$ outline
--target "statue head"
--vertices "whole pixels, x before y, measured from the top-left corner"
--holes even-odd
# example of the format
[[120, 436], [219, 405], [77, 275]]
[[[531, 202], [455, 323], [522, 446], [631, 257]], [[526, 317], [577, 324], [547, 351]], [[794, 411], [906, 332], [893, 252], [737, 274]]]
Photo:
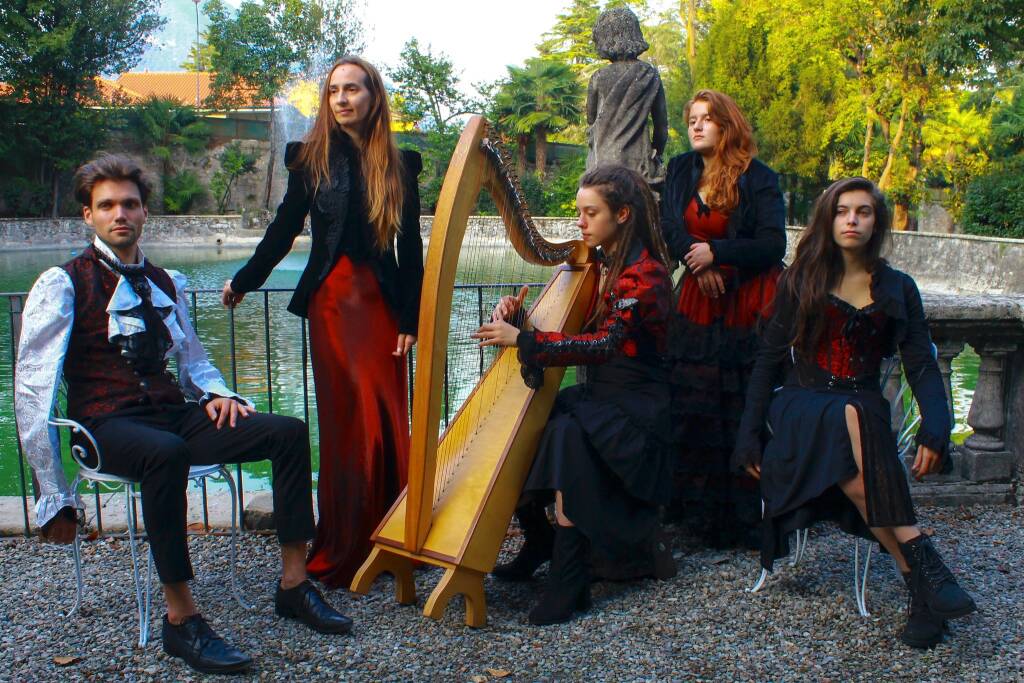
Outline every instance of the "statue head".
[[593, 30], [593, 40], [599, 55], [604, 58], [613, 61], [636, 58], [648, 49], [649, 45], [643, 37], [638, 19], [633, 12], [625, 8], [616, 8], [601, 13], [595, 23]]

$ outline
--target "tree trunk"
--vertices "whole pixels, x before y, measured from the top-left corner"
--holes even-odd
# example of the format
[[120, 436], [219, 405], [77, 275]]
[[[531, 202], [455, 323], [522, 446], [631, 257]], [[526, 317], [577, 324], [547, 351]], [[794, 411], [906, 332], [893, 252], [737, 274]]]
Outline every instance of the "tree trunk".
[[528, 136], [524, 135], [517, 135], [517, 144], [516, 171], [517, 175], [520, 179], [524, 178], [527, 171], [527, 152]]
[[688, 5], [684, 22], [686, 27], [687, 39], [687, 57], [692, 75], [696, 54], [695, 18], [696, 12], [696, 0], [688, 0]]
[[893, 217], [892, 222], [892, 229], [896, 231], [906, 231], [909, 217], [909, 206], [905, 200], [899, 200], [894, 203]]
[[894, 134], [890, 143], [886, 163], [878, 183], [879, 188], [883, 191], [887, 190], [891, 183], [892, 170], [903, 136], [908, 109], [908, 101], [905, 97], [901, 106], [900, 116], [895, 134]]
[[545, 127], [542, 126], [537, 128], [536, 132], [535, 163], [537, 176], [542, 179], [544, 178], [546, 169], [547, 139], [547, 132]]
[[869, 169], [870, 155], [872, 146], [874, 127], [874, 119], [871, 108], [869, 106], [866, 111], [866, 129], [861, 176], [865, 178], [869, 177]]
[[52, 173], [52, 179], [51, 183], [52, 187], [52, 199], [51, 218], [59, 218], [59, 212], [60, 174], [56, 167], [54, 167]]
[[271, 96], [269, 134], [270, 150], [266, 182], [264, 206], [268, 210], [271, 208], [270, 203], [274, 171], [276, 160], [276, 153], [275, 107], [274, 96]]

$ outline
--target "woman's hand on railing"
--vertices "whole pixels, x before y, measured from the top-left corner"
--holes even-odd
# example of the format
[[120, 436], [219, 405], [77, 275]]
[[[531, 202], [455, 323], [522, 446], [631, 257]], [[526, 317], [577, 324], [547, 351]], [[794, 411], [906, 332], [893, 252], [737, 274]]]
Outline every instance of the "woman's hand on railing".
[[245, 295], [244, 293], [236, 293], [231, 287], [231, 280], [226, 280], [222, 292], [221, 300], [223, 305], [228, 308], [233, 308], [239, 304], [243, 299]]
[[398, 357], [406, 357], [418, 340], [415, 335], [407, 334], [399, 334], [397, 340], [396, 350], [392, 352], [392, 355]]
[[491, 321], [495, 322], [503, 320], [508, 321], [514, 318], [517, 313], [522, 309], [525, 298], [529, 290], [529, 286], [523, 285], [517, 296], [508, 295], [501, 297], [492, 314]]

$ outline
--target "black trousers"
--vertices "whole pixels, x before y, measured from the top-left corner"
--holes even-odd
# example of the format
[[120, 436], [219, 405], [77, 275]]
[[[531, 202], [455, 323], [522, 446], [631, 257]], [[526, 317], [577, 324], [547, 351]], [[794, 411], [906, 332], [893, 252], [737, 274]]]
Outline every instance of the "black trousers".
[[297, 418], [261, 413], [238, 419], [235, 428], [225, 425], [219, 431], [204, 410], [194, 403], [125, 411], [106, 417], [88, 420], [84, 423], [96, 440], [102, 452], [101, 471], [140, 482], [143, 519], [160, 580], [166, 584], [190, 580], [194, 576], [186, 542], [186, 490], [190, 465], [230, 464], [270, 459], [272, 466], [274, 516], [280, 543], [310, 540], [315, 532], [312, 507], [310, 452], [307, 425]]

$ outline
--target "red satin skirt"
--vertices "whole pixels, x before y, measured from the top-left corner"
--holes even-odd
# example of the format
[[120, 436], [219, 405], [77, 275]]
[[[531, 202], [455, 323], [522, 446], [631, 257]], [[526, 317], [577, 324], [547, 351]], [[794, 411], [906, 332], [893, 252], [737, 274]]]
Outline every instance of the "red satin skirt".
[[307, 563], [307, 572], [331, 588], [348, 587], [353, 576], [370, 552], [370, 536], [407, 482], [409, 439], [407, 404], [406, 358], [393, 356], [398, 334], [396, 317], [385, 301], [375, 275], [368, 265], [354, 263], [344, 255], [310, 299], [308, 311], [312, 365], [317, 399], [320, 462], [318, 486], [319, 517], [316, 535]]

